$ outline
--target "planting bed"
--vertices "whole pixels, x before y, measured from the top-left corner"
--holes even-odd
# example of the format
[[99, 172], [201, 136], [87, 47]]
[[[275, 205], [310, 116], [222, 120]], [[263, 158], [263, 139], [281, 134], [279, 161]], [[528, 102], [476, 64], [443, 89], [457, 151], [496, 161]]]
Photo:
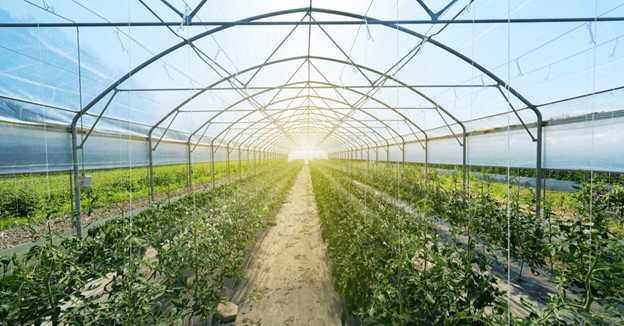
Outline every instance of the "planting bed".
[[[51, 175], [28, 175], [0, 177], [0, 198], [5, 201], [0, 210], [0, 250], [39, 239], [48, 233], [48, 219], [50, 229], [55, 233], [72, 229], [74, 221], [71, 213], [72, 207], [68, 174], [56, 173]], [[149, 205], [148, 190], [149, 188], [144, 169], [118, 169], [86, 172], [94, 177], [93, 188], [83, 189], [83, 224], [87, 225], [96, 221], [117, 216], [123, 211], [129, 211]], [[155, 201], [162, 202], [189, 193], [186, 166], [177, 165], [156, 167]], [[198, 164], [194, 166], [193, 185], [194, 190], [204, 190], [212, 185], [209, 164]], [[215, 162], [215, 182], [229, 181], [225, 162]], [[253, 169], [254, 164], [247, 170], [247, 162], [242, 162], [240, 171], [237, 164], [231, 164], [230, 177], [237, 178]], [[255, 169], [270, 163], [265, 161], [261, 163], [255, 163]]]
[[[347, 314], [363, 323], [468, 324], [505, 324], [510, 316], [512, 324], [559, 324], [563, 323], [618, 324], [622, 321], [623, 276], [622, 267], [624, 247], [619, 229], [621, 209], [610, 195], [614, 188], [593, 184], [594, 193], [582, 188], [570, 196], [571, 207], [564, 212], [551, 210], [548, 202], [542, 216], [536, 217], [530, 202], [522, 201], [521, 188], [511, 187], [507, 198], [502, 198], [485, 182], [474, 182], [470, 192], [463, 190], [458, 176], [440, 176], [435, 172], [425, 175], [422, 168], [397, 164], [370, 164], [362, 162], [331, 161], [327, 163], [314, 163], [312, 170], [314, 189], [321, 218], [323, 235], [326, 241], [338, 290], [346, 304]], [[594, 209], [588, 210], [590, 200]], [[530, 271], [539, 275], [530, 277]]]
[[257, 231], [277, 209], [301, 168], [300, 164], [274, 163], [254, 175], [204, 192], [193, 193], [175, 202], [158, 204], [134, 216], [112, 220], [101, 226], [91, 228], [84, 239], [70, 237], [58, 244], [51, 241], [44, 245], [34, 247], [23, 257], [2, 257], [0, 263], [0, 320], [8, 324], [131, 324], [136, 325], [159, 324], [173, 324], [210, 318], [223, 298], [223, 281], [229, 278], [238, 279], [242, 276], [241, 263], [246, 254], [245, 249], [253, 240]]

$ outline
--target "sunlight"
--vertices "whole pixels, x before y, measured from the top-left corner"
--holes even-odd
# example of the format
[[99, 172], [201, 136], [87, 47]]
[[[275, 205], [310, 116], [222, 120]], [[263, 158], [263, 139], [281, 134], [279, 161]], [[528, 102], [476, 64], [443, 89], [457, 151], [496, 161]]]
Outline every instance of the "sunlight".
[[304, 160], [305, 164], [308, 164], [309, 161], [323, 159], [328, 159], [328, 154], [326, 151], [314, 149], [311, 145], [304, 145], [301, 149], [295, 150], [290, 151], [288, 157], [289, 162], [297, 160]]

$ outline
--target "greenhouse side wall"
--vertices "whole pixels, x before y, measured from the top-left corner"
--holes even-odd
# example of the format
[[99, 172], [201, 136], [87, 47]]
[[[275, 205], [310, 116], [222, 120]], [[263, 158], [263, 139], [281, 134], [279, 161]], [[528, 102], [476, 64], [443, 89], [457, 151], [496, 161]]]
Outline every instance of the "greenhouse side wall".
[[[544, 129], [543, 167], [548, 169], [587, 170], [624, 172], [624, 148], [619, 141], [624, 138], [624, 117], [583, 121], [571, 123], [546, 125]], [[71, 169], [71, 150], [69, 133], [62, 128], [6, 123], [0, 123], [0, 174], [16, 174], [67, 171]], [[467, 136], [467, 164], [477, 166], [506, 166], [524, 168], [535, 168], [536, 146], [524, 128], [486, 133], [474, 134]], [[81, 168], [83, 157], [85, 169], [101, 169], [145, 166], [149, 164], [146, 140], [134, 136], [93, 133], [85, 143], [83, 155], [79, 155]], [[462, 148], [455, 137], [432, 139], [428, 143], [428, 163], [462, 165]], [[188, 164], [187, 145], [182, 143], [162, 141], [154, 152], [154, 165]], [[391, 145], [355, 152], [352, 156], [335, 153], [332, 157], [377, 160], [403, 161], [401, 146]], [[405, 162], [425, 163], [425, 152], [420, 142], [410, 142], [405, 145]], [[192, 163], [206, 163], [211, 161], [210, 146], [201, 143], [192, 152]], [[222, 146], [215, 149], [215, 162], [222, 162], [228, 159], [227, 149]], [[229, 160], [238, 161], [238, 149], [230, 148]], [[253, 159], [253, 152], [241, 151], [241, 159]], [[535, 134], [535, 128], [530, 128], [531, 133]]]
[[16, 174], [25, 173], [66, 171], [71, 168], [71, 154], [70, 137], [69, 133], [56, 129], [44, 129], [40, 127], [4, 123], [0, 123], [0, 174]]
[[[557, 123], [547, 124], [544, 128], [543, 167], [549, 169], [606, 171], [624, 173], [624, 146], [620, 143], [624, 136], [624, 116], [616, 118], [591, 120], [568, 123]], [[504, 130], [494, 132], [470, 134], [467, 138], [467, 164], [477, 166], [490, 166], [522, 168], [536, 168], [536, 145], [524, 128], [516, 128], [508, 131]], [[462, 147], [455, 137], [446, 137], [428, 140], [428, 163], [462, 165]], [[419, 142], [410, 142], [405, 145], [405, 162], [425, 163], [425, 152]], [[390, 161], [402, 162], [402, 154], [399, 146], [392, 144], [389, 148]], [[379, 147], [378, 161], [386, 161], [386, 147]], [[350, 158], [349, 152], [331, 154], [331, 158]], [[536, 133], [535, 128], [529, 128], [532, 134]], [[360, 159], [359, 150], [354, 157]], [[368, 159], [375, 160], [375, 155], [371, 155]]]
[[[72, 169], [70, 134], [61, 127], [47, 127], [7, 123], [0, 123], [0, 175], [53, 172], [68, 171]], [[88, 170], [149, 166], [148, 145], [146, 140], [135, 136], [94, 133], [87, 138], [84, 147], [84, 152], [79, 151], [79, 166]], [[177, 142], [161, 141], [154, 152], [154, 165], [163, 165], [184, 164], [188, 163], [188, 148], [187, 144]], [[201, 144], [194, 148], [191, 155], [193, 163], [206, 163], [211, 162], [211, 149], [209, 145]], [[226, 147], [215, 147], [215, 162], [222, 162], [228, 159]], [[238, 149], [229, 148], [231, 152], [229, 157], [231, 161], [239, 160]], [[249, 153], [241, 150], [241, 159], [253, 159], [253, 152]], [[77, 139], [81, 142], [81, 134]]]

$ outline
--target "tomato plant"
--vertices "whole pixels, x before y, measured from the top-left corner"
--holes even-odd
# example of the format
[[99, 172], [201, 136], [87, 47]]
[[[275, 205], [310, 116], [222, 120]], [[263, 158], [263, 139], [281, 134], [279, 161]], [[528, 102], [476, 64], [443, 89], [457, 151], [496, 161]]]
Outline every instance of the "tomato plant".
[[[356, 315], [364, 323], [467, 324], [505, 323], [509, 307], [489, 271], [491, 265], [506, 266], [506, 260], [501, 253], [508, 252], [519, 268], [517, 281], [523, 284], [523, 266], [528, 265], [535, 274], [547, 261], [554, 279], [549, 289], [555, 290], [540, 308], [524, 302], [530, 316], [522, 319], [512, 315], [511, 324], [554, 325], [574, 323], [597, 324], [616, 324], [622, 320], [623, 284], [623, 262], [621, 191], [620, 185], [608, 185], [599, 178], [585, 184], [574, 193], [566, 196], [565, 210], [546, 200], [543, 217], [535, 215], [532, 191], [511, 185], [503, 195], [498, 187], [486, 181], [475, 181], [469, 190], [464, 190], [458, 175], [443, 175], [434, 170], [427, 172], [414, 165], [344, 161], [330, 161], [313, 165], [313, 183], [334, 273], [348, 313]], [[441, 232], [440, 226], [450, 229], [449, 233]], [[405, 203], [411, 204], [409, 208], [401, 208]]]
[[44, 245], [34, 247], [22, 259], [15, 256], [2, 258], [2, 272], [0, 286], [0, 319], [10, 324], [39, 324], [45, 322], [57, 324], [173, 324], [185, 321], [210, 318], [223, 298], [222, 288], [225, 278], [241, 278], [242, 259], [246, 256], [245, 248], [254, 240], [256, 232], [278, 207], [301, 168], [300, 164], [277, 163], [262, 168], [252, 175], [204, 192], [191, 194], [177, 201], [148, 208], [137, 215], [116, 219], [89, 230], [85, 239], [70, 237], [59, 243], [51, 241]]
[[[367, 182], [384, 179], [373, 171], [378, 167], [368, 167], [364, 169], [342, 169], [329, 164], [313, 163], [312, 170], [313, 186], [318, 205], [324, 239], [327, 243], [330, 260], [338, 291], [345, 304], [344, 321], [350, 315], [356, 315], [363, 324], [403, 324], [407, 323], [424, 324], [479, 324], [498, 321], [501, 314], [494, 315], [486, 312], [493, 309], [500, 313], [506, 309], [501, 300], [501, 292], [494, 286], [495, 280], [485, 272], [488, 264], [482, 256], [475, 254], [472, 247], [465, 248], [458, 242], [437, 236], [432, 221], [426, 217], [427, 212], [421, 212], [418, 219], [396, 208], [396, 200], [375, 194], [375, 190], [356, 186], [349, 177], [364, 173], [371, 173], [357, 182]], [[402, 188], [402, 184], [385, 176], [385, 188], [396, 192]], [[393, 170], [391, 175], [395, 175], [400, 170]]]

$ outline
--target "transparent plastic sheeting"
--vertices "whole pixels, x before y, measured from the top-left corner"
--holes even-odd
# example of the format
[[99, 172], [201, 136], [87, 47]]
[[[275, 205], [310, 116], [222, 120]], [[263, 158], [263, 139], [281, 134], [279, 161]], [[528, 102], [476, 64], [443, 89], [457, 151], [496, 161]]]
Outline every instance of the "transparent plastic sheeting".
[[[544, 141], [543, 168], [624, 172], [624, 146], [620, 146], [624, 138], [624, 117], [620, 117], [546, 126], [543, 133]], [[70, 134], [62, 130], [0, 123], [0, 174], [9, 174], [69, 170], [71, 166]], [[467, 161], [468, 165], [489, 166], [535, 167], [536, 149], [535, 144], [524, 129], [515, 129], [468, 136]], [[85, 168], [90, 169], [112, 168], [148, 165], [148, 146], [145, 140], [120, 136], [92, 134], [85, 145], [84, 154]], [[429, 162], [443, 164], [462, 164], [462, 148], [454, 137], [429, 141]], [[154, 164], [159, 165], [188, 163], [187, 144], [167, 142], [161, 142], [154, 153]], [[406, 162], [424, 162], [425, 154], [420, 142], [406, 143], [405, 158]], [[389, 161], [402, 161], [402, 152], [399, 146], [391, 144], [390, 148], [377, 148], [377, 160], [388, 161], [386, 150], [389, 149]], [[211, 162], [210, 147], [199, 145], [192, 152], [192, 163]], [[375, 150], [356, 152], [355, 158], [376, 160]], [[215, 161], [227, 161], [227, 149], [222, 147], [215, 150]], [[230, 161], [238, 160], [238, 149], [230, 152]], [[252, 153], [241, 153], [242, 158], [253, 157]], [[332, 157], [349, 157], [344, 154], [336, 154]], [[536, 130], [532, 127], [531, 131], [535, 136]], [[84, 156], [79, 152], [80, 161]]]
[[[624, 117], [592, 120], [562, 124], [554, 124], [543, 128], [544, 145], [543, 152], [543, 167], [549, 169], [586, 170], [624, 172]], [[527, 168], [536, 168], [536, 145], [523, 128], [468, 136], [467, 164], [478, 166], [505, 166]], [[455, 138], [429, 140], [429, 163], [462, 165], [462, 148]], [[408, 143], [405, 147], [405, 162], [424, 163], [424, 150], [419, 143]], [[401, 148], [392, 144], [389, 148], [390, 161], [401, 161], [402, 157]], [[355, 158], [375, 160], [375, 150], [370, 151], [368, 158], [365, 150], [356, 152]], [[386, 161], [386, 148], [378, 148], [377, 152], [379, 161]], [[336, 153], [331, 157], [350, 158], [348, 153]], [[535, 128], [528, 129], [535, 135]]]
[[[0, 174], [13, 174], [47, 172], [67, 171], [72, 168], [70, 134], [60, 129], [44, 129], [40, 127], [9, 124], [0, 123]], [[148, 154], [148, 145], [146, 140], [131, 138], [121, 135], [116, 136], [110, 135], [92, 134], [84, 145], [84, 153], [78, 151], [80, 168], [84, 157], [84, 169], [100, 169], [145, 166], [149, 165]], [[188, 162], [187, 145], [181, 143], [161, 142], [153, 153], [154, 165], [184, 164]], [[192, 163], [211, 162], [210, 146], [198, 145], [192, 153]], [[215, 161], [227, 161], [226, 148], [216, 148], [215, 155]], [[238, 160], [238, 149], [230, 152], [230, 160]], [[249, 157], [253, 159], [253, 154], [241, 153], [242, 158]]]

